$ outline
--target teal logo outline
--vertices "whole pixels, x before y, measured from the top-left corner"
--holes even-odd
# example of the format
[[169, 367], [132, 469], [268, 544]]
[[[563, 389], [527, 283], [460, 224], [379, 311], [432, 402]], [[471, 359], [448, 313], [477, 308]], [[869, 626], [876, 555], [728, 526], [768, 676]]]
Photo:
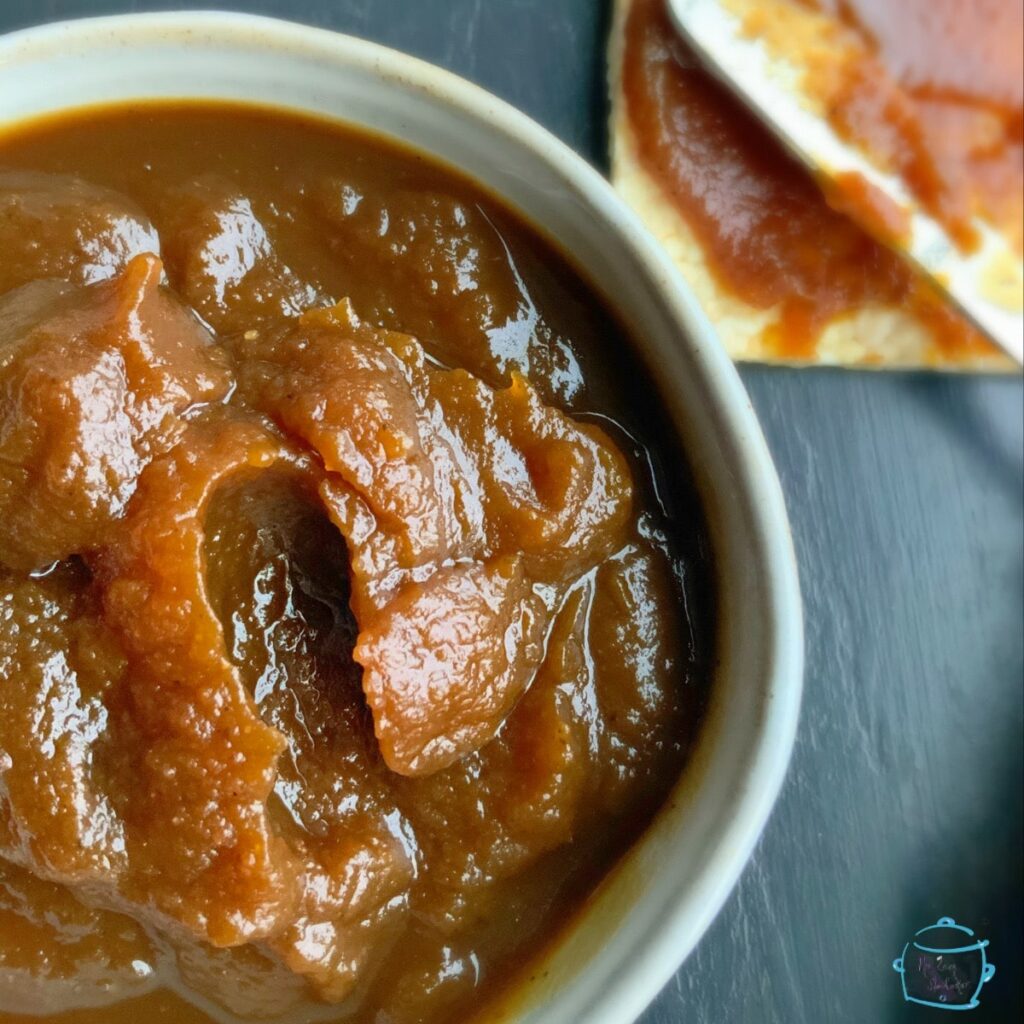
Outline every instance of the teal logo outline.
[[[996, 966], [987, 960], [986, 951], [989, 941], [976, 939], [973, 930], [957, 923], [950, 917], [942, 917], [934, 924], [917, 931], [912, 939], [906, 943], [900, 956], [892, 962], [892, 969], [900, 974], [903, 994], [905, 1001], [946, 1010], [967, 1010], [975, 1008], [980, 1005], [979, 995], [983, 986], [994, 977]], [[968, 1003], [953, 1003], [921, 999], [910, 995], [907, 991], [905, 961], [908, 953], [912, 948], [921, 952], [939, 956], [976, 951], [980, 952], [982, 967], [977, 985]], [[958, 930], [974, 941], [953, 948], [940, 948], [928, 945], [926, 939], [921, 939], [926, 933], [940, 928]]]

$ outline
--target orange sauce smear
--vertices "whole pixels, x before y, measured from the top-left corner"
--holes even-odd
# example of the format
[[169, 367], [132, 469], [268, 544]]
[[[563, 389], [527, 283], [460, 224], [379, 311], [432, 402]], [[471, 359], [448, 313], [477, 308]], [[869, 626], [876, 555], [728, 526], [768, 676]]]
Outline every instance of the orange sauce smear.
[[634, 0], [626, 25], [623, 79], [626, 108], [642, 166], [659, 184], [695, 234], [717, 283], [753, 307], [765, 309], [781, 304], [781, 319], [768, 330], [766, 340], [782, 359], [812, 360], [822, 330], [832, 320], [869, 306], [899, 306], [929, 326], [938, 352], [950, 358], [994, 351], [990, 343], [914, 271], [845, 216], [831, 208], [813, 178], [725, 88], [699, 67], [696, 57], [671, 26], [663, 0]]
[[872, 237], [890, 246], [905, 245], [910, 235], [911, 223], [909, 213], [888, 195], [873, 185], [861, 174], [852, 171], [841, 173], [820, 182], [828, 203], [836, 211], [846, 215], [866, 229]]
[[924, 208], [943, 224], [962, 248], [969, 251], [978, 241], [972, 221], [977, 216], [994, 225], [1020, 252], [1024, 206], [1024, 5], [1014, 0], [800, 0], [835, 20], [837, 48], [819, 47], [799, 56], [808, 66], [807, 89], [823, 99], [829, 121], [841, 136], [869, 153], [882, 166], [899, 174]]

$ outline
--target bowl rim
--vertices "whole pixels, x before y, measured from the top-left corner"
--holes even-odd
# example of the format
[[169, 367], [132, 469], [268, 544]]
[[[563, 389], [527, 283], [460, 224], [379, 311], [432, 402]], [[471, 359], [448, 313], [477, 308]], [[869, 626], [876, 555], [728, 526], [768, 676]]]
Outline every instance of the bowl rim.
[[[734, 888], [766, 824], [781, 787], [795, 741], [803, 681], [803, 617], [796, 558], [781, 486], [754, 410], [736, 370], [678, 268], [608, 181], [579, 154], [518, 108], [452, 72], [421, 59], [360, 37], [275, 17], [210, 9], [87, 17], [22, 28], [0, 36], [0, 77], [16, 71], [19, 64], [59, 58], [67, 47], [115, 39], [123, 45], [171, 37], [182, 43], [200, 35], [277, 50], [300, 50], [424, 92], [472, 120], [485, 122], [541, 159], [594, 208], [657, 289], [668, 315], [680, 326], [678, 342], [699, 370], [714, 416], [714, 432], [732, 444], [741, 489], [746, 491], [766, 601], [764, 615], [771, 653], [761, 681], [763, 710], [742, 786], [737, 790], [728, 820], [709, 844], [711, 853], [697, 868], [687, 893], [666, 905], [627, 963], [615, 964], [614, 985], [586, 1007], [588, 1024], [624, 1024], [635, 1020], [690, 954]], [[72, 100], [58, 109], [70, 111], [84, 106]], [[586, 271], [586, 262], [570, 251], [573, 260]], [[319, 117], [345, 122], [309, 109]], [[683, 778], [694, 772], [688, 764]]]

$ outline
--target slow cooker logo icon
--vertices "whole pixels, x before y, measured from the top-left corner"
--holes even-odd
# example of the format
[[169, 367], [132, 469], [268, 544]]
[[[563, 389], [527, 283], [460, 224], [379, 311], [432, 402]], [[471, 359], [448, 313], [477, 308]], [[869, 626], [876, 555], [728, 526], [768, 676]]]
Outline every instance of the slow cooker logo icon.
[[903, 994], [906, 1001], [942, 1009], [967, 1010], [978, 1007], [981, 988], [995, 975], [995, 966], [986, 959], [987, 940], [976, 939], [973, 931], [944, 916], [936, 923], [918, 931], [905, 946], [902, 955], [893, 962], [893, 969], [900, 974]]

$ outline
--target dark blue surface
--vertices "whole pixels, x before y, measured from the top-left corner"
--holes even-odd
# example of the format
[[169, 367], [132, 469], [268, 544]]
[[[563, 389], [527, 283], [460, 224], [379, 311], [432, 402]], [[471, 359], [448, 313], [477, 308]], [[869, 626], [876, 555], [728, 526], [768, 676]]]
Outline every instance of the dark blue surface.
[[[793, 766], [771, 824], [740, 884], [702, 943], [643, 1018], [644, 1024], [804, 1024], [928, 1021], [1001, 1022], [1022, 1019], [1022, 735], [1024, 731], [1024, 536], [1024, 436], [1021, 380], [745, 368], [742, 372], [776, 459], [793, 522], [805, 597], [808, 649], [805, 704]], [[608, 5], [592, 0], [251, 0], [217, 6], [283, 16], [372, 38], [424, 57], [479, 82], [531, 114], [598, 166], [606, 164], [604, 49]], [[978, 1009], [956, 1016], [904, 1003], [892, 963], [916, 930], [949, 915], [989, 940], [988, 958], [997, 968]], [[0, 0], [0, 30], [82, 15], [190, 6], [93, 0]]]

